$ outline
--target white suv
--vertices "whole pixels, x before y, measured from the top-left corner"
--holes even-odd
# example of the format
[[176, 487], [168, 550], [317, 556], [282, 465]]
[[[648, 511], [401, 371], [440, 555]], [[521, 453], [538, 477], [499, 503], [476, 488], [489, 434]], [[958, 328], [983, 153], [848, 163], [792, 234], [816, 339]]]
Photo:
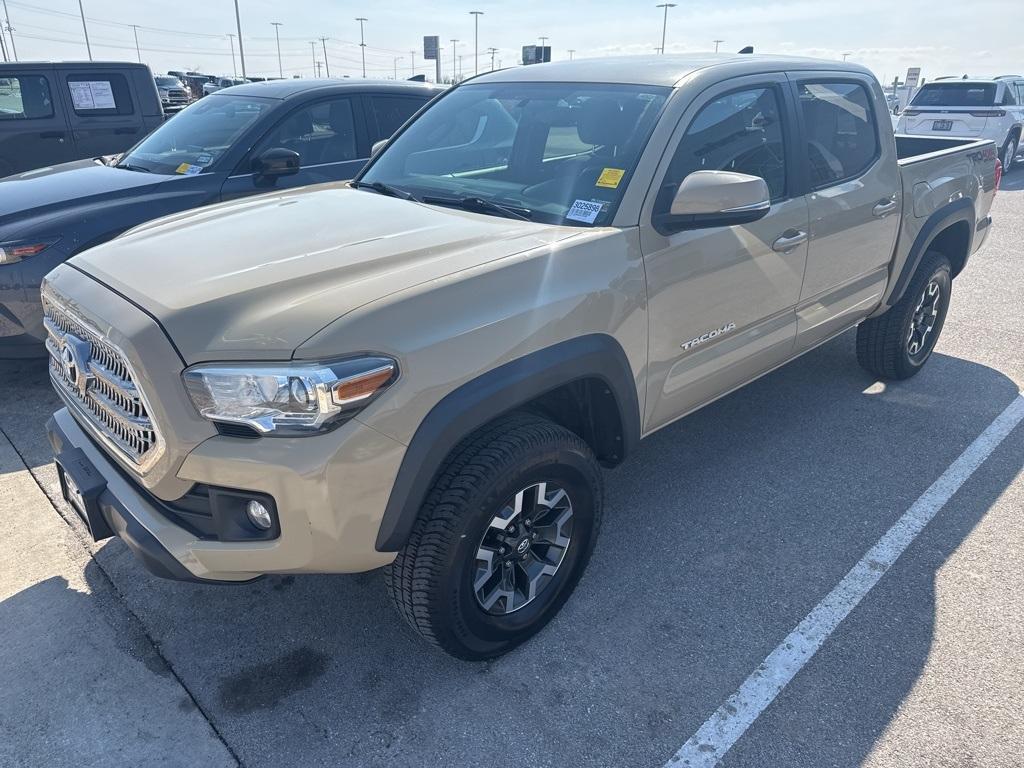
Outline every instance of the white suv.
[[1010, 170], [1021, 144], [1021, 133], [1024, 122], [1024, 77], [1007, 76], [991, 79], [941, 79], [928, 83], [921, 87], [900, 117], [896, 129], [897, 134], [963, 137], [994, 140], [999, 148], [1004, 173]]

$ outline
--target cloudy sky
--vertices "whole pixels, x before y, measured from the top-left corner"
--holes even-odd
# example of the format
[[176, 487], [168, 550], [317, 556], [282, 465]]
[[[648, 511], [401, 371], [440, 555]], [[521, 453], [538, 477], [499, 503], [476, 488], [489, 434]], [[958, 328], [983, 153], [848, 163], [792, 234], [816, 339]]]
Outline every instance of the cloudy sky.
[[[663, 15], [655, 0], [493, 1], [412, 0], [344, 2], [340, 0], [240, 0], [247, 71], [250, 75], [277, 75], [278, 64], [272, 22], [279, 21], [284, 75], [312, 76], [315, 56], [309, 42], [316, 41], [316, 60], [324, 61], [323, 36], [332, 76], [361, 74], [358, 16], [365, 16], [367, 74], [376, 77], [410, 76], [414, 61], [417, 72], [434, 72], [422, 59], [422, 35], [437, 34], [444, 43], [444, 72], [452, 72], [452, 37], [465, 74], [473, 73], [473, 19], [467, 12], [480, 9], [480, 70], [490, 67], [489, 46], [498, 48], [495, 64], [517, 64], [522, 46], [549, 36], [555, 59], [567, 58], [572, 48], [577, 58], [625, 54], [651, 54], [660, 43]], [[751, 44], [760, 52], [840, 58], [844, 52], [888, 82], [911, 66], [921, 66], [927, 79], [943, 75], [991, 75], [1024, 72], [1024, 42], [1015, 23], [1000, 23], [999, 19], [1020, 17], [1010, 0], [975, 0], [967, 4], [944, 0], [681, 0], [668, 12], [667, 52], [710, 51], [719, 38], [725, 51]], [[94, 58], [135, 60], [135, 24], [144, 61], [156, 71], [194, 69], [214, 74], [232, 74], [231, 33], [236, 33], [233, 0], [83, 0]], [[85, 59], [86, 53], [77, 0], [6, 0], [17, 53], [20, 59]]]

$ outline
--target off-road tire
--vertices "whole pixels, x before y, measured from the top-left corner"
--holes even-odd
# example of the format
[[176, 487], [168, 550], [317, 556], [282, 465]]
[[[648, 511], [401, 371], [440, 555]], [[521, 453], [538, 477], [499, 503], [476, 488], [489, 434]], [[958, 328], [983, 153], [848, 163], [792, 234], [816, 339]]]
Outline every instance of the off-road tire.
[[[600, 527], [603, 498], [602, 473], [588, 445], [576, 434], [542, 417], [523, 413], [502, 418], [476, 432], [456, 447], [443, 465], [419, 513], [408, 541], [385, 571], [386, 589], [401, 615], [424, 639], [457, 658], [481, 661], [504, 654], [542, 629], [570, 596], [590, 558]], [[557, 571], [525, 606], [501, 617], [489, 614], [478, 600], [473, 576], [479, 566], [478, 548], [493, 519], [518, 489], [541, 482], [560, 484], [572, 499], [572, 535]]]
[[[918, 373], [930, 357], [942, 329], [948, 311], [952, 285], [951, 266], [947, 257], [936, 251], [929, 251], [925, 255], [901, 299], [882, 315], [862, 321], [857, 330], [857, 357], [861, 366], [881, 379], [894, 380], [906, 379]], [[926, 292], [934, 283], [941, 292], [940, 304], [934, 324], [918, 352], [913, 354], [909, 345], [912, 326]]]

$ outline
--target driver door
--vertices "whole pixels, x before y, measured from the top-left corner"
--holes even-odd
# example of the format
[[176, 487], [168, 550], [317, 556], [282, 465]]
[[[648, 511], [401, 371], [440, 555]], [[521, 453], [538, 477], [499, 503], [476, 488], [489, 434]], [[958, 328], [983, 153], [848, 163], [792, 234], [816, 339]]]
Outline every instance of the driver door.
[[[796, 120], [785, 76], [764, 75], [727, 81], [702, 93], [685, 111], [658, 170], [643, 214], [642, 241], [648, 286], [649, 332], [649, 367], [645, 432], [657, 429], [784, 362], [792, 354], [796, 333], [796, 310], [807, 258], [808, 209], [795, 161]], [[688, 174], [700, 170], [734, 171], [764, 178], [771, 193], [771, 209], [763, 218], [750, 224], [673, 230], [663, 223], [678, 186]]]
[[[324, 100], [298, 107], [281, 120], [261, 139], [224, 184], [221, 196], [223, 200], [313, 184], [352, 179], [369, 157], [369, 145], [364, 122], [360, 117], [358, 97], [346, 96]], [[292, 175], [267, 180], [251, 171], [252, 160], [267, 150], [277, 148], [293, 150], [300, 155], [300, 170]]]

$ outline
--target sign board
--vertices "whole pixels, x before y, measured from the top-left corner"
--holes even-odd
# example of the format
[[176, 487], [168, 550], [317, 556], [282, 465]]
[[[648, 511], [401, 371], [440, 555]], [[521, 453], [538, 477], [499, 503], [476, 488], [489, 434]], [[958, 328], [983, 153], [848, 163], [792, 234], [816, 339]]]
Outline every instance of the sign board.
[[73, 107], [76, 111], [115, 109], [116, 105], [110, 81], [68, 81], [68, 85], [71, 94]]
[[522, 60], [524, 65], [551, 62], [551, 46], [545, 46], [529, 45], [522, 47]]
[[426, 60], [438, 60], [439, 44], [439, 36], [424, 36], [423, 41], [423, 55]]
[[921, 72], [921, 68], [909, 68], [907, 74], [905, 83], [906, 87], [913, 89], [918, 87]]

